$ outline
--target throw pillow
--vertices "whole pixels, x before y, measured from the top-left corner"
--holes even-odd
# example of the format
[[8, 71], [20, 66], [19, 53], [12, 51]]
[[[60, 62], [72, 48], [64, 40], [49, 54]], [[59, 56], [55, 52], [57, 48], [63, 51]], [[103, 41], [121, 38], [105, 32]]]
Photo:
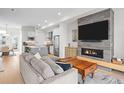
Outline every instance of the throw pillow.
[[67, 63], [58, 62], [55, 64], [57, 64], [61, 67], [62, 67], [64, 71], [65, 71], [71, 68], [71, 65]]
[[36, 71], [30, 64], [27, 64], [30, 68], [37, 76], [37, 78], [34, 82], [38, 83], [36, 82], [42, 82], [44, 80], [41, 74]]
[[31, 63], [32, 67], [42, 75], [44, 79], [47, 79], [55, 75], [54, 74], [54, 73], [48, 64], [41, 60], [36, 59], [38, 58], [33, 58], [31, 61]]
[[37, 59], [41, 59], [41, 57], [39, 53], [37, 53], [34, 55]]
[[54, 61], [50, 58], [47, 56], [45, 56], [40, 59], [42, 60], [48, 64], [48, 66], [49, 64], [55, 74], [59, 74], [65, 71], [60, 67], [60, 66], [55, 63], [55, 61]]
[[52, 69], [55, 74], [59, 74], [65, 71], [51, 59], [48, 57], [45, 59], [43, 59]]

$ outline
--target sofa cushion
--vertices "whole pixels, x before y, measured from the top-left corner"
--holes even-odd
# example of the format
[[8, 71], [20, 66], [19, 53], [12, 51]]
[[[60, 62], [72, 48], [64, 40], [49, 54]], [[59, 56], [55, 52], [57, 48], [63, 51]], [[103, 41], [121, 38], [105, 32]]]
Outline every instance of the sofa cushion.
[[44, 79], [47, 79], [55, 75], [54, 74], [54, 73], [48, 64], [41, 60], [39, 60], [35, 58], [33, 58], [32, 60], [31, 58], [31, 63], [32, 67], [42, 75]]
[[47, 57], [44, 57], [40, 58], [47, 63], [49, 66], [50, 64], [50, 68], [51, 67], [55, 74], [59, 74], [65, 71], [60, 67], [60, 66], [55, 63], [55, 61], [54, 61], [50, 58], [46, 56]]
[[41, 59], [41, 57], [39, 53], [38, 52], [34, 55], [37, 59]]
[[22, 57], [23, 57], [25, 61], [30, 63], [31, 59], [34, 57], [31, 53], [22, 53]]
[[[43, 56], [42, 55], [41, 60], [45, 61], [50, 57], [48, 56]], [[53, 60], [52, 62], [54, 62]]]

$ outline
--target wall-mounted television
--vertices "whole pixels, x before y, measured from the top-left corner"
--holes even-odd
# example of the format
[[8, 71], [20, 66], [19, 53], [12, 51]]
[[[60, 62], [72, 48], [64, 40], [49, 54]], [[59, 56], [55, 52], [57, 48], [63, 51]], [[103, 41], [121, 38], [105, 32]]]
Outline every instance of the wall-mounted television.
[[89, 41], [102, 40], [107, 40], [108, 38], [108, 20], [104, 20], [104, 21], [97, 22], [89, 24], [83, 25], [78, 26], [78, 39], [80, 40], [84, 40], [88, 41], [89, 39]]

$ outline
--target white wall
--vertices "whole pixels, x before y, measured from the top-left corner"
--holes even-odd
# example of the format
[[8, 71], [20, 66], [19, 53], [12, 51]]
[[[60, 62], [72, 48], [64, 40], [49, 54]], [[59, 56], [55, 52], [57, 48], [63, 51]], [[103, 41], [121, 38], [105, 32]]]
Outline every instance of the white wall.
[[78, 32], [78, 21], [76, 20], [72, 22], [67, 24], [67, 32], [68, 34], [67, 43], [70, 43], [70, 46], [74, 47], [78, 47], [78, 43], [77, 42], [73, 42], [72, 39], [72, 30], [77, 30]]
[[67, 30], [68, 32], [67, 28], [67, 24], [62, 23], [59, 25], [60, 35], [60, 57], [65, 57], [65, 45], [66, 47], [68, 43], [67, 42], [68, 35]]
[[36, 36], [35, 36], [37, 44], [40, 46], [44, 45], [44, 44], [46, 40], [46, 33], [43, 31], [34, 31], [36, 32]]
[[123, 21], [124, 17], [124, 9], [123, 8], [121, 9], [113, 9], [114, 11], [114, 57], [116, 57], [123, 58], [124, 60], [124, 19]]

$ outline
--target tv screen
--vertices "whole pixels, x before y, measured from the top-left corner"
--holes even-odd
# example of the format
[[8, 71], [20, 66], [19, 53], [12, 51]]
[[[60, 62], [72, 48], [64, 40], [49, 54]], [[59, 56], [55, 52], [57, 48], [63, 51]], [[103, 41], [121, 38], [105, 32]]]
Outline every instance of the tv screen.
[[108, 38], [108, 20], [104, 20], [106, 21], [102, 21], [89, 24], [79, 26], [78, 29], [78, 39], [81, 40], [107, 40]]

